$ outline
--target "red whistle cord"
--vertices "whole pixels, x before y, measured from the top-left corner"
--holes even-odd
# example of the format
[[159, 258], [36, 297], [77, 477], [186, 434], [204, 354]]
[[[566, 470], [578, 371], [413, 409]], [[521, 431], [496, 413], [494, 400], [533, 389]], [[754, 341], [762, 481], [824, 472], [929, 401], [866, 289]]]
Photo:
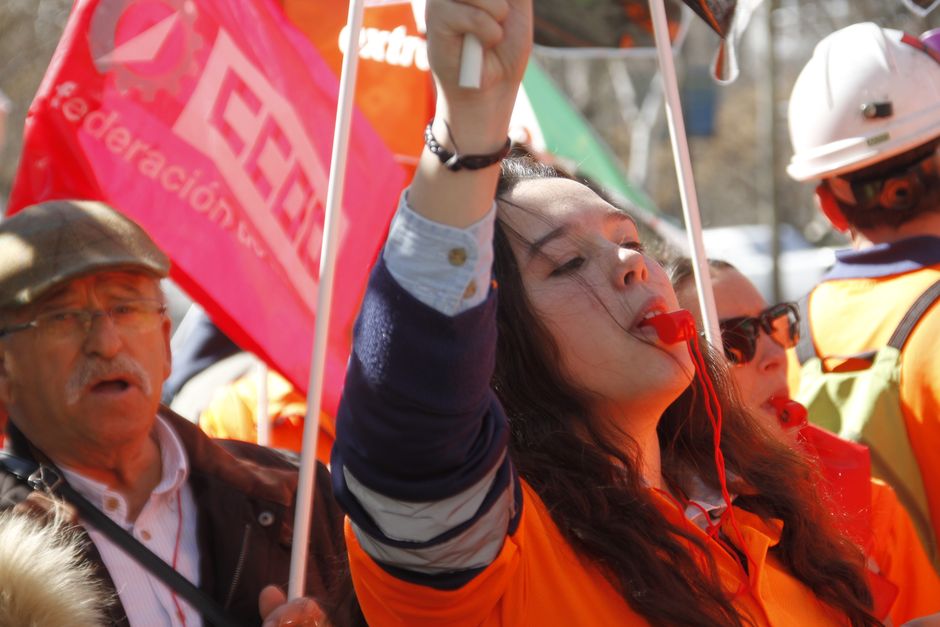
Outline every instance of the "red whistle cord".
[[[650, 326], [654, 328], [661, 342], [668, 344], [686, 343], [703, 395], [705, 410], [713, 429], [714, 460], [721, 491], [726, 507], [717, 524], [708, 523], [707, 533], [720, 544], [724, 544], [718, 534], [721, 522], [727, 517], [736, 535], [741, 551], [749, 564], [756, 564], [749, 554], [744, 539], [734, 515], [731, 497], [727, 487], [725, 460], [720, 447], [722, 424], [722, 411], [714, 385], [710, 377], [699, 345], [693, 317], [687, 310], [680, 310], [655, 316], [642, 322], [640, 326]], [[724, 547], [740, 564], [740, 556], [732, 548]], [[746, 564], [742, 564], [742, 571], [749, 572]], [[743, 592], [744, 586], [735, 593]]]

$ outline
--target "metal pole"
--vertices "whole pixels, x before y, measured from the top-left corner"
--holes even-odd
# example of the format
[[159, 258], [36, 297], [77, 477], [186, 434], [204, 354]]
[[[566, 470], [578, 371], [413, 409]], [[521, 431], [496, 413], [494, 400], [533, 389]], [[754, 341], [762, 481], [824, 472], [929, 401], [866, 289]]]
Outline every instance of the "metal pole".
[[271, 421], [269, 415], [268, 390], [268, 377], [269, 369], [267, 365], [264, 361], [259, 359], [255, 371], [258, 393], [256, 407], [256, 436], [257, 444], [261, 446], [270, 446], [271, 440]]
[[777, 72], [775, 50], [775, 37], [772, 19], [775, 4], [775, 0], [766, 0], [762, 6], [766, 62], [766, 71], [763, 79], [764, 105], [763, 134], [765, 138], [764, 145], [765, 153], [764, 157], [766, 184], [764, 200], [770, 226], [772, 270], [772, 302], [779, 302], [783, 299], [780, 260], [781, 253], [780, 236], [780, 218], [777, 200], [777, 140], [776, 126], [778, 95], [776, 76]]
[[721, 346], [717, 313], [702, 235], [702, 227], [692, 168], [671, 47], [664, 0], [649, 0], [658, 57], [666, 101], [666, 113], [679, 185], [680, 195], [693, 263], [694, 274], [706, 338], [713, 346]]
[[304, 430], [293, 536], [288, 597], [292, 599], [304, 596], [310, 530], [314, 497], [316, 457], [320, 410], [323, 388], [323, 377], [326, 354], [339, 231], [340, 211], [342, 201], [359, 54], [358, 44], [363, 15], [363, 0], [350, 0], [348, 18], [349, 45], [345, 55], [341, 73], [327, 197], [325, 211], [324, 237], [321, 250], [319, 284], [314, 337]]

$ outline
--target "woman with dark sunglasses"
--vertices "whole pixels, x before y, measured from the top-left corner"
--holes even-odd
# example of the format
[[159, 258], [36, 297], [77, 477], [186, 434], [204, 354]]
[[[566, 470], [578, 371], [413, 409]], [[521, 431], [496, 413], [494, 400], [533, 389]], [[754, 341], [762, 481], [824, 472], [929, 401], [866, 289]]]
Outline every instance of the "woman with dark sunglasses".
[[[773, 422], [777, 419], [776, 405], [780, 399], [789, 399], [787, 380], [787, 348], [794, 347], [798, 339], [797, 308], [789, 303], [782, 303], [769, 307], [751, 282], [727, 262], [712, 260], [711, 265], [725, 356], [733, 366], [732, 374], [746, 404], [758, 416]], [[671, 274], [681, 305], [694, 313], [699, 312], [694, 282], [691, 278], [691, 265], [687, 259], [673, 264]]]
[[[892, 624], [899, 625], [910, 619], [940, 611], [940, 580], [930, 564], [910, 517], [888, 485], [871, 477], [867, 449], [807, 423], [805, 409], [789, 399], [787, 380], [788, 360], [787, 350], [798, 342], [799, 312], [794, 303], [780, 303], [769, 306], [752, 283], [730, 263], [713, 259], [709, 262], [722, 339], [722, 349], [731, 366], [730, 374], [746, 407], [756, 416], [762, 418], [772, 436], [809, 450], [817, 458], [823, 474], [832, 484], [833, 514], [840, 519], [843, 531], [861, 545], [869, 559], [872, 587], [880, 617], [890, 617]], [[683, 259], [672, 265], [671, 275], [680, 306], [692, 311], [701, 327], [700, 311], [690, 261]]]
[[762, 331], [781, 347], [790, 348], [795, 346], [799, 338], [799, 317], [797, 304], [789, 302], [782, 302], [767, 307], [753, 316], [741, 316], [725, 318], [720, 321], [724, 350], [729, 360], [736, 365], [750, 362], [755, 356], [758, 342]]

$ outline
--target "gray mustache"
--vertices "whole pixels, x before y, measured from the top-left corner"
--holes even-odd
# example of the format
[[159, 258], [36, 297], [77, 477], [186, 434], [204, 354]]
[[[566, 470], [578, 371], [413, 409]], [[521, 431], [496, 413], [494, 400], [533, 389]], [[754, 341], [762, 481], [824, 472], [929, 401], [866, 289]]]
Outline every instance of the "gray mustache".
[[71, 404], [77, 403], [84, 388], [96, 380], [122, 378], [139, 387], [147, 396], [152, 393], [153, 387], [149, 376], [140, 364], [129, 357], [124, 355], [120, 355], [107, 361], [99, 358], [92, 358], [84, 360], [69, 378], [66, 384], [66, 403]]

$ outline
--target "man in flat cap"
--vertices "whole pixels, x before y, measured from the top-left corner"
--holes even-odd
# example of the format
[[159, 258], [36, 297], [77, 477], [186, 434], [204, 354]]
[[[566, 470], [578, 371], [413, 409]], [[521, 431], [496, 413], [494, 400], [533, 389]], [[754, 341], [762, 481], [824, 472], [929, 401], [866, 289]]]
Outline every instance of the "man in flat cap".
[[[100, 202], [52, 201], [30, 207], [0, 223], [0, 404], [10, 413], [5, 452], [42, 467], [30, 489], [15, 472], [0, 471], [0, 508], [36, 502], [38, 494], [67, 495], [58, 478], [200, 590], [231, 618], [231, 624], [317, 624], [324, 612], [332, 624], [354, 624], [361, 620], [348, 577], [342, 531], [342, 515], [332, 500], [327, 470], [319, 467], [307, 583], [308, 598], [286, 603], [281, 592], [266, 586], [287, 584], [297, 469], [276, 453], [243, 442], [223, 447], [159, 404], [162, 384], [170, 372], [169, 322], [159, 280], [168, 274], [169, 260], [137, 225]], [[78, 520], [92, 541], [85, 552], [106, 585], [116, 592], [110, 622], [127, 625], [198, 625], [210, 623], [171, 586], [119, 546], [118, 529], [109, 533], [83, 513]]]

